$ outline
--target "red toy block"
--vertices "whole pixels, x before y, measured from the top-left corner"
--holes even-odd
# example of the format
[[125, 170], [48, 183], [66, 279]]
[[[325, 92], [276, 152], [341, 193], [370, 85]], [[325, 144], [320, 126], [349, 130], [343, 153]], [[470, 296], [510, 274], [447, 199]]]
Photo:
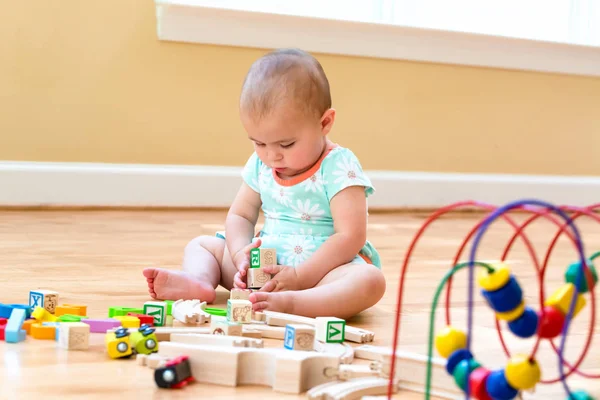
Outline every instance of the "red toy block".
[[2, 324], [1, 326], [0, 324], [0, 340], [5, 340], [5, 330], [6, 324]]
[[140, 314], [136, 313], [129, 312], [128, 311], [127, 316], [131, 316], [136, 317], [140, 320], [140, 326], [146, 324], [151, 325], [149, 326], [154, 326], [154, 317], [149, 315]]
[[5, 325], [8, 323], [8, 319], [6, 318], [0, 318], [0, 326]]

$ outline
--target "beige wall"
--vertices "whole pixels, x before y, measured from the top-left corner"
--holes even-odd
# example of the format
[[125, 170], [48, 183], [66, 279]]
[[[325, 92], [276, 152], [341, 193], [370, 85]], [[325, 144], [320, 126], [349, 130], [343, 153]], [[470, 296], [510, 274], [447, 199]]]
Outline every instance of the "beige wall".
[[[17, 160], [228, 165], [242, 165], [251, 150], [237, 117], [238, 90], [247, 68], [262, 50], [161, 42], [157, 40], [153, 0], [54, 1], [26, 0], [5, 2], [0, 31], [0, 160]], [[600, 175], [600, 79], [326, 55], [318, 55], [330, 77], [338, 120], [331, 138], [357, 152], [365, 168], [399, 170]], [[208, 140], [209, 133], [218, 139]]]

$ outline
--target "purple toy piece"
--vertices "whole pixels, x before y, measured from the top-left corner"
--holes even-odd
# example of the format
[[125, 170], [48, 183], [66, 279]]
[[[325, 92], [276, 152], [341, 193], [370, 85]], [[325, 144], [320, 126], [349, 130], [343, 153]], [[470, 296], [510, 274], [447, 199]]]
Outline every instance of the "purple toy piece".
[[82, 319], [81, 322], [88, 324], [90, 327], [90, 333], [105, 333], [109, 330], [115, 328], [120, 327], [122, 323], [121, 321], [113, 318], [106, 319]]

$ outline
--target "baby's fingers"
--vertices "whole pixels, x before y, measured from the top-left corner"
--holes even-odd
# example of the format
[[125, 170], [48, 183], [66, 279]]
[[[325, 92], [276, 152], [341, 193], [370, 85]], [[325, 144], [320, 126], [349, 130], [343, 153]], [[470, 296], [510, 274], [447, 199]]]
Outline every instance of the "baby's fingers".
[[242, 279], [240, 273], [241, 272], [239, 272], [235, 274], [234, 279], [234, 287], [242, 289], [244, 289], [246, 288], [246, 284], [245, 283]]
[[257, 248], [261, 246], [262, 242], [260, 238], [258, 238], [255, 242], [251, 243], [244, 248], [245, 253], [248, 257], [250, 256], [250, 252], [253, 248]]

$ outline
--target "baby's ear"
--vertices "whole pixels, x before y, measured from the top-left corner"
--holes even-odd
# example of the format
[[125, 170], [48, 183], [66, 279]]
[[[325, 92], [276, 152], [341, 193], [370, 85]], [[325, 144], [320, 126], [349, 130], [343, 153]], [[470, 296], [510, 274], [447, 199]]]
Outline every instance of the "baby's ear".
[[321, 118], [321, 128], [323, 135], [327, 135], [330, 131], [331, 130], [335, 120], [336, 113], [335, 109], [331, 108], [327, 110], [326, 110]]

